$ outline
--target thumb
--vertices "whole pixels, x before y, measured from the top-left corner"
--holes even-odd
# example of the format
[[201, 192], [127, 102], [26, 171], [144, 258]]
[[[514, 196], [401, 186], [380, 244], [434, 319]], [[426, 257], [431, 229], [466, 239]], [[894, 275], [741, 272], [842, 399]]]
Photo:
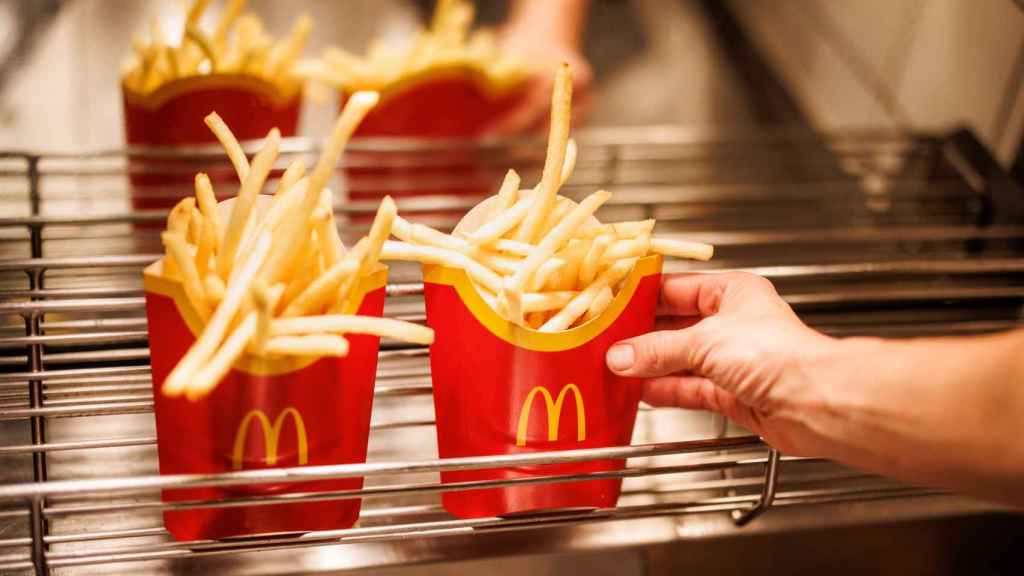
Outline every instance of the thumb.
[[696, 368], [698, 352], [697, 326], [685, 329], [672, 331], [658, 331], [616, 343], [607, 352], [606, 361], [610, 370], [619, 375], [631, 377], [654, 378]]

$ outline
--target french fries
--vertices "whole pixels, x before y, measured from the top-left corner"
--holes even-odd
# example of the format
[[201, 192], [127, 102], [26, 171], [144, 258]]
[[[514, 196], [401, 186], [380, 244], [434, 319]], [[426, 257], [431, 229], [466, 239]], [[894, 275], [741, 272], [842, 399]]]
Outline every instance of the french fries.
[[572, 173], [579, 152], [568, 132], [571, 113], [571, 72], [565, 64], [559, 68], [552, 98], [551, 130], [541, 181], [532, 189], [519, 189], [521, 179], [513, 170], [507, 173], [496, 195], [470, 215], [479, 227], [462, 229], [451, 235], [396, 217], [391, 233], [402, 242], [387, 241], [380, 255], [384, 259], [409, 260], [464, 269], [484, 301], [503, 318], [522, 327], [548, 333], [568, 330], [600, 317], [613, 306], [623, 283], [639, 259], [655, 254], [699, 260], [711, 259], [713, 246], [679, 239], [653, 237], [654, 219], [606, 224], [598, 222], [594, 213], [612, 198], [610, 192], [597, 190], [577, 203], [558, 194], [560, 189]]
[[[360, 280], [379, 271], [379, 261], [398, 215], [393, 200], [384, 198], [369, 234], [347, 251], [342, 243], [333, 218], [331, 191], [326, 188], [351, 133], [377, 101], [377, 94], [355, 94], [347, 104], [312, 174], [304, 179], [301, 162], [278, 185], [285, 188], [273, 196], [262, 194], [278, 152], [279, 134], [273, 129], [251, 162], [243, 156], [236, 162], [242, 182], [224, 226], [219, 225], [219, 210], [208, 178], [201, 174], [196, 176], [196, 197], [183, 200], [168, 219], [168, 230], [162, 236], [165, 246], [164, 273], [181, 284], [190, 305], [204, 323], [201, 334], [164, 381], [162, 393], [172, 397], [181, 395], [194, 400], [210, 393], [244, 355], [272, 358], [284, 356], [341, 357], [349, 352], [348, 334], [368, 334], [430, 345], [434, 332], [426, 327], [397, 320], [337, 313], [358, 307], [352, 299]], [[229, 129], [212, 114], [210, 125], [231, 155], [235, 140]], [[489, 287], [499, 289], [499, 276], [487, 269], [492, 276]]]
[[212, 74], [243, 74], [258, 77], [274, 85], [284, 94], [293, 94], [301, 85], [302, 79], [298, 73], [297, 61], [309, 37], [312, 21], [308, 14], [299, 15], [288, 37], [276, 41], [268, 34], [259, 18], [250, 13], [243, 13], [246, 0], [228, 0], [220, 19], [211, 34], [201, 29], [200, 20], [211, 4], [211, 0], [193, 0], [188, 8], [183, 29], [176, 46], [167, 42], [157, 22], [151, 23], [149, 43], [137, 37], [133, 41], [134, 58], [122, 71], [122, 81], [126, 89], [138, 94], [148, 94], [171, 82], [183, 78]]
[[428, 29], [418, 31], [415, 40], [404, 45], [379, 42], [373, 42], [363, 58], [337, 48], [327, 48], [320, 61], [306, 63], [305, 70], [308, 76], [349, 93], [361, 90], [385, 91], [388, 87], [425, 70], [439, 68], [455, 68], [468, 70], [488, 80], [491, 85], [500, 87], [513, 86], [525, 80], [531, 72], [527, 64], [512, 56], [501, 51], [493, 33], [487, 30], [470, 31], [474, 17], [473, 4], [467, 0], [447, 0], [437, 2], [432, 20]]

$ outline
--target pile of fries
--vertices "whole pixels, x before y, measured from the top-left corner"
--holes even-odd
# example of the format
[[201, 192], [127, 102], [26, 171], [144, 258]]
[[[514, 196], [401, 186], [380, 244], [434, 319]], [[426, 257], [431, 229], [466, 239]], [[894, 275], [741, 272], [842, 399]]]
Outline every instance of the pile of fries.
[[438, 264], [465, 269], [486, 302], [505, 319], [519, 325], [544, 332], [565, 331], [593, 319], [608, 308], [620, 286], [639, 258], [654, 254], [709, 261], [713, 253], [712, 245], [652, 236], [655, 220], [600, 224], [592, 214], [612, 196], [606, 191], [595, 192], [577, 204], [558, 193], [575, 166], [576, 146], [569, 136], [572, 88], [571, 69], [564, 63], [557, 73], [552, 100], [551, 123], [546, 159], [540, 183], [532, 190], [520, 190], [520, 177], [510, 169], [496, 196], [486, 199], [487, 216], [478, 228], [448, 235], [420, 224], [412, 224], [399, 217], [394, 220], [392, 232], [401, 242], [389, 241], [383, 246], [382, 258]]
[[364, 59], [337, 48], [330, 48], [324, 53], [323, 62], [312, 65], [311, 75], [348, 93], [360, 90], [386, 91], [388, 87], [403, 79], [428, 70], [443, 68], [457, 68], [470, 70], [481, 75], [493, 86], [512, 86], [524, 80], [530, 72], [521, 61], [500, 52], [493, 32], [485, 29], [470, 31], [475, 17], [473, 4], [467, 0], [438, 0], [430, 27], [419, 31], [411, 43], [399, 46], [374, 40]]
[[193, 0], [188, 11], [184, 29], [177, 45], [168, 44], [157, 20], [151, 23], [149, 43], [138, 37], [133, 38], [134, 59], [122, 70], [122, 81], [126, 89], [137, 94], [148, 94], [177, 79], [210, 74], [232, 74], [258, 77], [274, 85], [284, 94], [291, 94], [301, 86], [301, 78], [295, 71], [295, 64], [306, 43], [312, 28], [312, 20], [306, 13], [299, 17], [287, 37], [277, 42], [266, 31], [257, 15], [243, 12], [247, 0], [229, 0], [211, 35], [199, 28], [199, 22], [212, 0]]
[[163, 383], [163, 392], [171, 397], [183, 394], [194, 400], [210, 392], [243, 354], [267, 356], [345, 356], [349, 348], [344, 333], [370, 334], [430, 345], [434, 338], [430, 328], [395, 320], [352, 315], [357, 304], [349, 300], [359, 280], [379, 269], [381, 252], [396, 216], [396, 204], [388, 197], [382, 202], [368, 234], [348, 250], [341, 241], [334, 219], [332, 193], [325, 187], [351, 134], [380, 97], [375, 92], [358, 92], [345, 105], [313, 171], [307, 176], [301, 159], [294, 162], [284, 172], [272, 197], [260, 195], [279, 153], [280, 133], [272, 129], [250, 163], [236, 139], [214, 112], [206, 121], [227, 150], [242, 183], [226, 218], [222, 218], [209, 177], [201, 173], [195, 179], [196, 196], [183, 199], [169, 214], [167, 230], [162, 237], [167, 253], [164, 263], [164, 275], [180, 281], [190, 304], [205, 324], [200, 336]]

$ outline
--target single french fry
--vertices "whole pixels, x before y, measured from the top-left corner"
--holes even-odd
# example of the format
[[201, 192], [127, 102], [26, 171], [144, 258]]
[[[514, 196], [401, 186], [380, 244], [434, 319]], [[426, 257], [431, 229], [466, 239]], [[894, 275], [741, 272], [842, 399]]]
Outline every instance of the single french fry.
[[191, 244], [198, 245], [199, 240], [203, 225], [203, 218], [201, 213], [197, 207], [192, 207], [191, 214], [188, 225], [187, 241]]
[[238, 248], [243, 242], [243, 234], [246, 230], [257, 198], [277, 157], [280, 141], [280, 132], [275, 128], [269, 132], [262, 149], [255, 155], [251, 169], [240, 188], [231, 212], [221, 248], [217, 255], [217, 272], [224, 279], [228, 278], [235, 260]]
[[654, 228], [657, 221], [653, 219], [638, 221], [629, 221], [610, 224], [589, 225], [583, 227], [577, 231], [576, 237], [581, 238], [593, 238], [605, 234], [610, 235], [614, 238], [623, 239], [631, 238], [642, 235], [650, 235]]
[[513, 274], [521, 265], [523, 261], [521, 258], [517, 258], [505, 256], [495, 253], [481, 250], [473, 253], [472, 258], [499, 274], [504, 275]]
[[415, 261], [442, 265], [465, 269], [469, 276], [476, 282], [492, 292], [499, 292], [502, 284], [501, 277], [485, 266], [462, 253], [431, 246], [418, 246], [402, 242], [386, 241], [381, 251], [381, 260], [396, 260]]
[[368, 243], [367, 250], [360, 269], [360, 275], [366, 275], [372, 272], [376, 268], [380, 255], [381, 249], [391, 232], [392, 225], [397, 215], [397, 208], [390, 196], [385, 196], [381, 202], [368, 235]]
[[559, 188], [569, 135], [571, 111], [572, 85], [571, 69], [567, 63], [562, 63], [556, 74], [552, 96], [550, 128], [546, 158], [541, 180], [529, 211], [524, 218], [516, 236], [517, 241], [534, 242], [541, 234], [540, 228], [555, 201]]
[[514, 240], [501, 238], [490, 244], [489, 247], [501, 252], [506, 252], [513, 255], [523, 257], [528, 256], [533, 249], [533, 245], [516, 241]]
[[571, 211], [574, 205], [569, 199], [562, 197], [557, 197], [552, 209], [547, 215], [540, 229], [542, 235], [553, 228], [559, 222]]
[[566, 266], [566, 262], [560, 259], [552, 258], [542, 264], [534, 275], [528, 290], [534, 292], [538, 292], [542, 290], [550, 278]]
[[421, 325], [393, 319], [351, 315], [334, 314], [334, 315], [308, 316], [273, 320], [270, 331], [274, 335], [290, 335], [316, 333], [366, 334], [392, 338], [419, 344], [428, 345], [433, 343], [434, 333], [432, 329]]
[[521, 325], [525, 324], [525, 311], [523, 305], [522, 292], [516, 287], [503, 286], [498, 299], [498, 309], [505, 311], [505, 318], [514, 324]]
[[221, 144], [228, 156], [236, 171], [240, 182], [244, 182], [250, 170], [249, 162], [240, 144], [230, 129], [219, 115], [215, 112], [212, 112], [204, 118], [206, 124]]
[[343, 109], [337, 120], [314, 169], [309, 178], [309, 184], [306, 198], [313, 197], [309, 204], [309, 211], [311, 211], [321, 192], [330, 179], [336, 168], [340, 157], [348, 141], [361, 121], [371, 109], [375, 107], [379, 100], [379, 94], [375, 92], [356, 92], [347, 100]]
[[346, 251], [341, 239], [333, 218], [333, 213], [330, 209], [320, 206], [314, 211], [313, 220], [316, 233], [320, 243], [320, 248], [324, 257], [324, 263], [327, 268], [331, 267], [343, 257]]
[[[345, 278], [338, 288], [334, 296], [334, 303], [329, 303], [328, 312], [332, 313], [338, 313], [344, 311], [349, 297], [360, 278], [359, 274], [352, 274]], [[366, 237], [360, 239], [352, 249], [346, 254], [346, 258], [358, 263], [364, 261], [369, 247], [369, 239]]]
[[583, 286], [587, 286], [591, 284], [597, 276], [604, 254], [613, 241], [613, 237], [609, 235], [596, 236], [591, 245], [580, 266], [579, 273], [579, 283]]
[[425, 225], [411, 223], [396, 215], [390, 232], [401, 240], [413, 244], [428, 245], [461, 252], [471, 256], [477, 252], [476, 247], [471, 244], [464, 239], [438, 231]]
[[523, 292], [523, 286], [527, 285], [541, 264], [547, 260], [569, 240], [575, 230], [581, 225], [604, 203], [610, 198], [611, 194], [602, 190], [591, 194], [573, 208], [562, 221], [549, 231], [526, 259], [517, 273], [505, 280], [507, 288]]
[[195, 198], [191, 197], [186, 197], [179, 201], [168, 214], [167, 225], [167, 231], [187, 237], [189, 228], [189, 222], [192, 216], [192, 211], [195, 205]]
[[650, 236], [644, 235], [633, 238], [614, 241], [604, 253], [603, 258], [605, 262], [627, 258], [640, 257], [647, 255], [650, 250]]
[[203, 226], [202, 230], [200, 234], [195, 259], [197, 271], [199, 278], [205, 278], [209, 272], [217, 241], [217, 233], [215, 225], [212, 219], [204, 218], [202, 222]]
[[213, 223], [216, 233], [213, 250], [218, 250], [220, 246], [220, 242], [223, 234], [224, 226], [218, 210], [216, 197], [210, 180], [207, 174], [203, 173], [198, 173], [195, 177], [195, 193], [199, 208], [205, 219]]
[[225, 339], [223, 344], [196, 373], [194, 378], [188, 383], [184, 391], [186, 396], [190, 400], [195, 401], [209, 393], [228, 373], [231, 367], [242, 355], [256, 331], [258, 321], [256, 312], [250, 312], [233, 332]]
[[209, 273], [204, 276], [203, 284], [207, 299], [212, 310], [216, 309], [225, 296], [225, 286], [222, 280], [214, 273]]
[[293, 186], [304, 176], [306, 169], [305, 164], [302, 159], [298, 159], [291, 162], [288, 166], [278, 182], [274, 194], [275, 198], [280, 195]]
[[175, 262], [182, 277], [182, 284], [187, 298], [192, 306], [204, 321], [210, 317], [211, 311], [205, 299], [205, 292], [195, 263], [184, 236], [180, 234], [171, 232], [166, 232], [161, 235], [164, 246]]
[[615, 297], [610, 286], [604, 286], [594, 299], [589, 308], [582, 318], [581, 322], [584, 323], [602, 314], [610, 305]]
[[696, 242], [664, 238], [651, 237], [650, 247], [653, 252], [669, 256], [707, 261], [711, 259], [714, 253], [714, 249], [713, 245]]
[[559, 291], [574, 290], [578, 284], [579, 272], [582, 262], [589, 250], [591, 241], [579, 240], [570, 240], [568, 245], [560, 251], [556, 253], [556, 257], [565, 261], [566, 265], [553, 276], [546, 285], [546, 289]]
[[265, 232], [256, 243], [252, 252], [247, 255], [232, 283], [226, 287], [224, 297], [214, 311], [201, 335], [167, 377], [163, 386], [163, 392], [170, 397], [182, 394], [199, 368], [212, 356], [222, 341], [229, 324], [239, 309], [246, 295], [252, 282], [267, 256], [271, 245], [271, 236]]
[[554, 292], [526, 293], [522, 294], [522, 307], [525, 312], [546, 312], [561, 309], [579, 293], [575, 291], [556, 291]]
[[595, 281], [578, 294], [563, 308], [548, 320], [539, 330], [543, 332], [555, 332], [567, 329], [588, 311], [600, 292], [606, 287], [613, 285], [629, 274], [635, 264], [636, 259], [618, 260], [601, 274]]
[[576, 141], [570, 137], [567, 143], [565, 157], [560, 175], [559, 188], [563, 186], [573, 174], [576, 165], [578, 153], [578, 147]]
[[475, 231], [467, 235], [466, 239], [472, 244], [479, 246], [485, 246], [496, 241], [522, 222], [533, 203], [533, 196], [522, 198], [510, 208], [492, 218]]
[[510, 169], [506, 174], [502, 183], [496, 195], [496, 199], [493, 203], [491, 209], [491, 217], [496, 216], [502, 212], [509, 209], [516, 203], [521, 182], [521, 178], [516, 171]]
[[312, 334], [301, 336], [279, 336], [269, 339], [264, 348], [264, 353], [268, 355], [343, 357], [348, 356], [349, 346], [348, 341], [342, 336], [331, 334]]

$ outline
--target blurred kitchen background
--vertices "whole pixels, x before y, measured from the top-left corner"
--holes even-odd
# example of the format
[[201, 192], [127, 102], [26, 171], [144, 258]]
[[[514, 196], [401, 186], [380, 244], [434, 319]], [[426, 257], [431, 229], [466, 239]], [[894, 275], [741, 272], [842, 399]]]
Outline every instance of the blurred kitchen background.
[[[585, 37], [585, 50], [595, 69], [599, 101], [590, 119], [591, 125], [686, 125], [706, 129], [771, 124], [808, 124], [821, 129], [888, 127], [941, 130], [961, 124], [971, 128], [1005, 167], [1021, 166], [1021, 140], [1024, 127], [1024, 12], [1014, 0], [793, 0], [785, 2], [750, 0], [594, 0]], [[185, 0], [3, 0], [0, 4], [0, 146], [50, 150], [117, 146], [123, 142], [118, 77], [119, 66], [129, 55], [131, 33], [143, 33], [154, 16], [169, 35], [181, 30]], [[396, 0], [298, 0], [287, 2], [253, 0], [249, 4], [275, 33], [284, 33], [300, 10], [309, 10], [317, 23], [305, 55], [314, 56], [330, 43], [360, 52], [375, 33], [400, 34], [412, 28], [431, 3]], [[312, 92], [300, 134], [318, 136], [335, 109], [331, 91]], [[499, 23], [508, 2], [477, 2], [481, 21]]]

